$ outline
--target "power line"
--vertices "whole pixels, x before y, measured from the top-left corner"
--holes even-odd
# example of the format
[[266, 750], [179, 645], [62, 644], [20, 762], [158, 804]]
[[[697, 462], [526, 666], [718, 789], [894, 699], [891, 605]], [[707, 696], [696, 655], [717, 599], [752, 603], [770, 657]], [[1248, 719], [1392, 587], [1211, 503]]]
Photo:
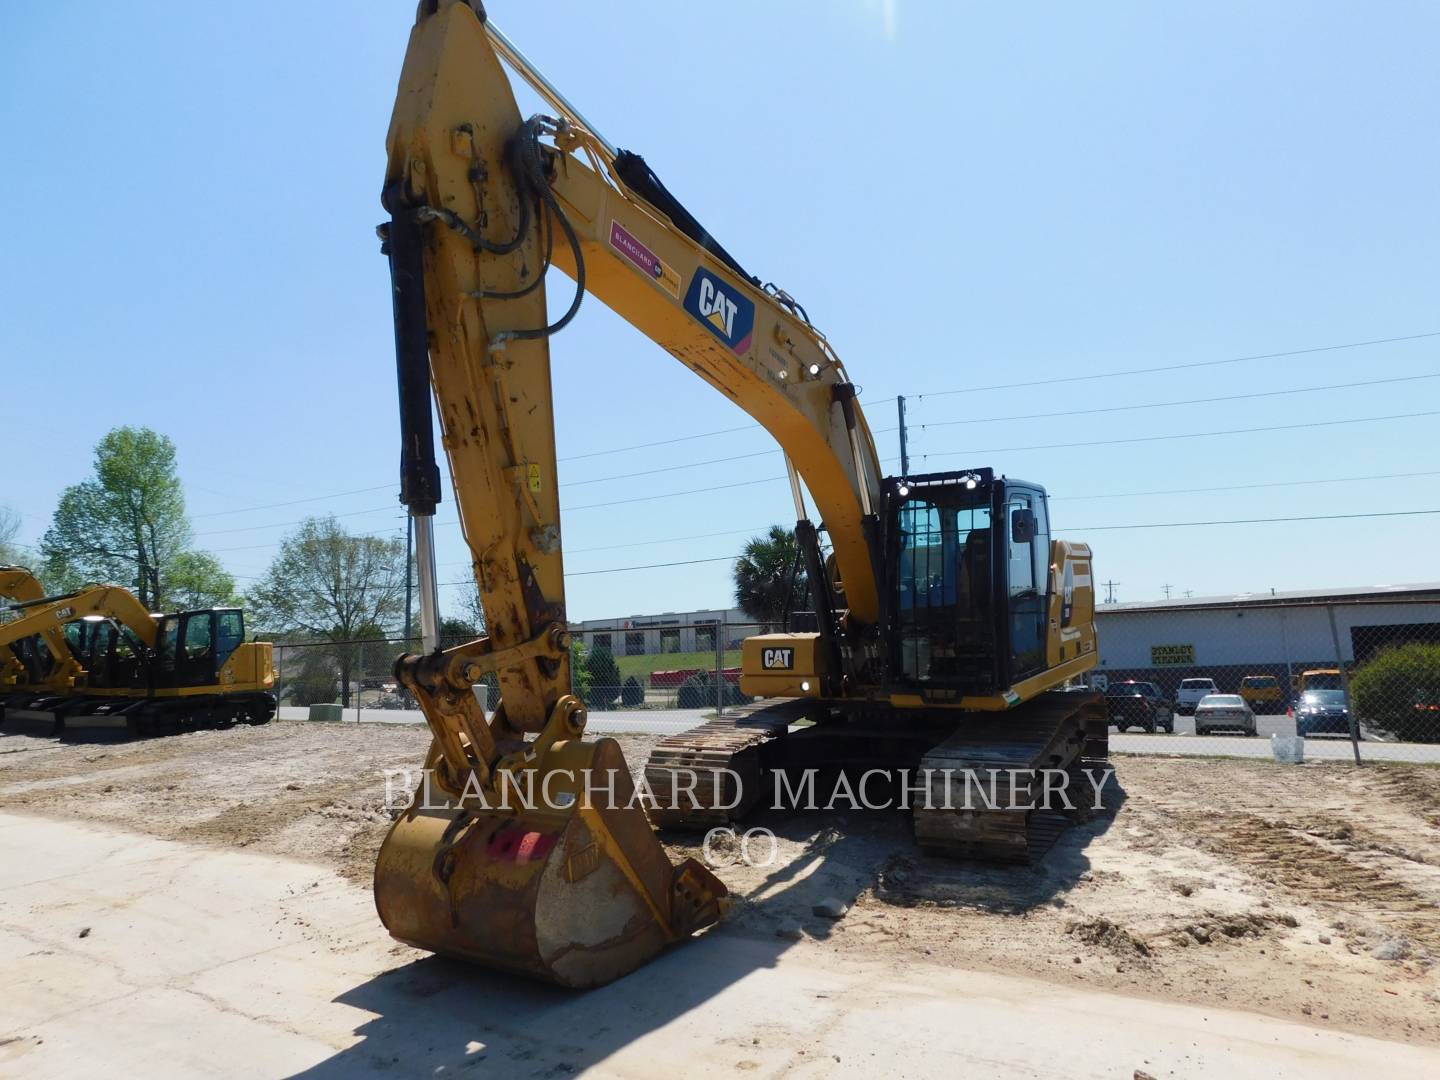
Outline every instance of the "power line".
[[581, 453], [558, 458], [559, 463], [610, 455], [637, 449], [646, 449], [735, 433], [755, 430], [761, 427], [757, 422], [735, 427], [648, 442]]
[[[1049, 494], [1050, 501], [1077, 501], [1257, 490], [1299, 486], [1420, 478], [1440, 475], [1440, 469], [1386, 474], [1377, 474], [1200, 487], [1075, 495]], [[785, 482], [786, 477], [768, 477], [760, 479], [598, 503], [561, 507], [564, 513], [699, 494], [707, 494], [718, 490]], [[575, 554], [709, 538], [753, 532], [764, 526], [750, 528], [570, 550], [567, 554]], [[215, 554], [276, 547], [276, 542], [206, 550]], [[436, 523], [447, 526], [459, 526], [458, 520], [449, 520]], [[258, 528], [273, 527], [300, 522], [287, 522]], [[446, 565], [468, 565], [468, 561]]]
[[[739, 426], [707, 432], [581, 453], [557, 458], [558, 463], [610, 455], [640, 449], [647, 449], [689, 441], [749, 431], [764, 430], [762, 425], [757, 422]], [[890, 427], [872, 429], [872, 434], [881, 434], [896, 431], [899, 427]], [[894, 397], [868, 402], [873, 406], [878, 406], [894, 400]]]
[[[732, 561], [738, 557], [737, 555], [722, 556], [683, 560], [659, 563], [568, 572], [563, 575], [566, 579], [574, 577], [617, 573]], [[437, 582], [437, 586], [474, 586], [476, 583], [473, 577], [456, 581]], [[247, 580], [260, 580], [252, 575], [230, 575]], [[364, 591], [352, 588], [337, 590], [343, 592]]]
[[[1211, 487], [1112, 493], [1089, 495], [1049, 495], [1050, 501], [1075, 501], [1133, 497], [1222, 492], [1310, 485], [1363, 482], [1394, 479], [1406, 479], [1440, 475], [1440, 470], [1388, 474], [1379, 474], [1246, 484], [1233, 484]], [[628, 548], [752, 533], [766, 529], [768, 524], [753, 527], [716, 532], [567, 550], [567, 555]], [[469, 560], [445, 564], [451, 566], [469, 565]], [[459, 522], [446, 522], [442, 524], [454, 525]], [[710, 491], [715, 489], [707, 488], [696, 491]]]
[[667, 466], [628, 473], [577, 481], [571, 481], [560, 484], [561, 489], [583, 486], [616, 480], [631, 479], [700, 467], [714, 464], [731, 462], [775, 455], [782, 451], [778, 444], [764, 450], [743, 454], [676, 465]]
[[693, 489], [613, 500], [592, 504], [583, 504], [562, 509], [567, 512], [609, 507], [712, 492], [762, 484], [786, 482], [786, 476], [774, 476], [726, 484], [713, 485], [698, 489]]
[[1214, 437], [1218, 436], [1315, 428], [1435, 416], [1440, 414], [1440, 409], [1420, 412], [1285, 425], [1276, 425], [1239, 429], [1232, 429], [1103, 440], [949, 451], [920, 455], [925, 458], [964, 455], [974, 455], [1068, 448], [1091, 447]]
[[[1299, 522], [1304, 521], [1382, 518], [1440, 514], [1440, 508], [1434, 509], [1347, 514], [1328, 514], [1287, 517], [1131, 524], [1065, 528], [1065, 532], [1081, 532], [1132, 529], [1192, 527], [1203, 526]], [[564, 578], [628, 572], [733, 561], [738, 554], [667, 562], [566, 572]], [[474, 579], [462, 579], [457, 581], [438, 582], [440, 586], [474, 586]]]
[[[763, 458], [772, 454], [783, 454], [783, 448], [778, 444], [772, 444], [762, 451], [754, 451], [749, 454], [734, 454], [726, 458], [708, 458], [703, 461], [691, 461], [681, 465], [666, 465], [662, 468], [644, 469], [638, 472], [620, 472], [612, 477], [596, 477], [591, 480], [568, 480], [559, 487], [566, 488], [574, 488], [585, 487], [589, 484], [599, 484], [611, 480], [635, 480], [639, 477], [653, 477], [664, 472], [678, 472], [688, 469], [699, 468], [703, 465], [722, 465], [732, 461], [746, 461], [750, 458]], [[871, 429], [871, 435], [881, 435], [888, 431], [897, 431], [896, 427]]]
[[[211, 530], [194, 534], [196, 536], [207, 536], [249, 531], [255, 531], [301, 524], [310, 519], [310, 517], [295, 520], [258, 525]], [[358, 516], [385, 511], [392, 511], [397, 508], [397, 504], [390, 504], [386, 506], [336, 514], [324, 515], [328, 517], [342, 518]]]
[[[566, 548], [565, 556], [646, 546], [653, 546], [662, 544], [762, 532], [771, 526], [767, 524], [752, 527], [678, 537], [673, 537], [581, 548]], [[444, 564], [448, 566], [471, 566], [470, 559]]]
[[973, 419], [914, 424], [909, 426], [923, 430], [932, 427], [949, 427], [970, 424], [1003, 422], [1043, 418], [1060, 417], [1217, 403], [1355, 388], [1440, 378], [1440, 372], [1424, 374], [1319, 386], [1175, 401], [1159, 402], [1015, 415], [1003, 417], [982, 417]]
[[1051, 501], [1072, 501], [1203, 493], [1226, 492], [1241, 490], [1267, 489], [1294, 486], [1301, 486], [1424, 477], [1440, 475], [1440, 470], [1345, 477], [1328, 477], [1315, 479], [1245, 484], [1229, 484], [1220, 486], [1082, 495], [1071, 495], [1049, 496]]
[[247, 507], [231, 510], [208, 512], [188, 515], [191, 519], [238, 514], [261, 509], [269, 509], [306, 504], [317, 501], [357, 494], [389, 489], [398, 490], [398, 482], [389, 484], [313, 496], [306, 498]]
[[1106, 379], [1170, 371], [1203, 368], [1261, 360], [1305, 355], [1440, 337], [1440, 330], [1409, 335], [1363, 341], [1206, 361], [1200, 361], [1091, 374], [1058, 377], [1021, 382], [964, 388], [913, 395], [918, 398], [935, 397]]
[[1136, 529], [1148, 529], [1227, 525], [1279, 523], [1383, 518], [1440, 514], [1440, 509], [1415, 510], [1342, 514], [1325, 514], [1285, 517], [1151, 523], [1078, 527], [1065, 526], [1064, 533], [1074, 533]]
[[[1131, 375], [1223, 365], [1256, 360], [1304, 355], [1439, 337], [1440, 331], [1417, 334], [1223, 359], [1022, 382], [936, 391], [913, 395], [917, 398], [934, 397], [1119, 377]], [[1440, 373], [1436, 373], [1316, 387], [1170, 402], [1162, 402], [1100, 408], [914, 425], [921, 428], [949, 426], [965, 423], [994, 422], [1222, 402], [1417, 380], [1440, 377]], [[565, 462], [755, 430], [764, 430], [759, 424], [753, 423], [722, 429], [565, 456], [557, 460]], [[213, 517], [306, 503], [374, 491], [391, 489], [396, 485], [387, 484], [231, 510], [194, 514], [192, 518]], [[570, 482], [562, 486], [582, 486], [614, 479], [630, 479], [662, 472], [746, 459], [774, 451], [770, 450], [621, 475]], [[898, 430], [893, 427], [871, 429], [875, 435]], [[271, 526], [257, 526], [252, 528], [278, 527], [299, 522], [286, 522]], [[869, 403], [882, 405], [893, 397]]]

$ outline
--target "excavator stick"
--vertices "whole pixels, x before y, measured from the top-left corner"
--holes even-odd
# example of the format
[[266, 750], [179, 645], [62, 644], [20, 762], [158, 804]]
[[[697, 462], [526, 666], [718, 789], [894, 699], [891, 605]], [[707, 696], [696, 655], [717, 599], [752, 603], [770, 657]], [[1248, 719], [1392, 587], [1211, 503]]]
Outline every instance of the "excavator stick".
[[[378, 913], [391, 935], [412, 945], [570, 987], [592, 987], [620, 977], [719, 917], [725, 887], [693, 859], [673, 867], [650, 824], [616, 742], [582, 742], [586, 710], [571, 691], [548, 339], [568, 318], [549, 324], [543, 275], [558, 232], [579, 243], [549, 189], [550, 175], [536, 129], [522, 124], [515, 98], [484, 26], [481, 5], [433, 0], [420, 4], [405, 61], [391, 127], [383, 202], [391, 217], [381, 229], [392, 279], [402, 440], [401, 497], [416, 525], [423, 654], [400, 657], [396, 676], [416, 697], [434, 737], [423, 784], [382, 845], [373, 882]], [[432, 388], [465, 536], [486, 614], [488, 637], [443, 652], [435, 647], [438, 618], [431, 519], [442, 494], [432, 435]], [[471, 688], [488, 675], [499, 683], [501, 702], [487, 718]]]

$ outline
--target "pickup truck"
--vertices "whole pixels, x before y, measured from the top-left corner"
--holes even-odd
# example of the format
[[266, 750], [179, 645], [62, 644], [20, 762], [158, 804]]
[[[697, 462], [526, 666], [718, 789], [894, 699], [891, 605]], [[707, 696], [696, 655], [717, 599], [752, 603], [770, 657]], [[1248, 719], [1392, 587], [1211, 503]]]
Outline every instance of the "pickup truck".
[[1189, 678], [1181, 681], [1177, 695], [1177, 711], [1183, 715], [1193, 715], [1199, 702], [1207, 695], [1219, 692], [1214, 680], [1209, 678]]
[[1118, 732], [1124, 732], [1137, 725], [1150, 734], [1162, 730], [1172, 734], [1174, 730], [1174, 711], [1172, 705], [1153, 682], [1128, 680], [1110, 682], [1105, 692], [1105, 699], [1111, 722], [1116, 726]]

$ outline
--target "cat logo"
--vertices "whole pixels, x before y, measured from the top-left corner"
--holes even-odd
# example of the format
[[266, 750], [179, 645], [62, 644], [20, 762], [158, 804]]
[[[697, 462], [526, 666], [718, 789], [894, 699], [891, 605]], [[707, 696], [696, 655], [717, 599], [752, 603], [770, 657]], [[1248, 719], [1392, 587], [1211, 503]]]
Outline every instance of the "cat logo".
[[794, 648], [767, 648], [762, 651], [762, 667], [766, 670], [794, 670]]
[[702, 268], [696, 271], [687, 292], [684, 305], [687, 311], [739, 356], [749, 351], [753, 334], [755, 315], [754, 304], [737, 289], [709, 271]]

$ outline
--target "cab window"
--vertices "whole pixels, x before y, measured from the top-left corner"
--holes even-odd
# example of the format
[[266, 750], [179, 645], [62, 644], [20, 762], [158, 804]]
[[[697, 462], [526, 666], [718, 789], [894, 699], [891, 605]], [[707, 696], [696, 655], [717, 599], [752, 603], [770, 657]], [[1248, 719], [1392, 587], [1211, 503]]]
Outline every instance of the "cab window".
[[208, 613], [192, 615], [186, 619], [184, 644], [186, 660], [202, 659], [208, 656], [213, 644], [211, 629], [211, 620]]
[[228, 610], [217, 613], [215, 643], [217, 668], [224, 665], [236, 648], [243, 642], [244, 635], [243, 614], [238, 610]]

